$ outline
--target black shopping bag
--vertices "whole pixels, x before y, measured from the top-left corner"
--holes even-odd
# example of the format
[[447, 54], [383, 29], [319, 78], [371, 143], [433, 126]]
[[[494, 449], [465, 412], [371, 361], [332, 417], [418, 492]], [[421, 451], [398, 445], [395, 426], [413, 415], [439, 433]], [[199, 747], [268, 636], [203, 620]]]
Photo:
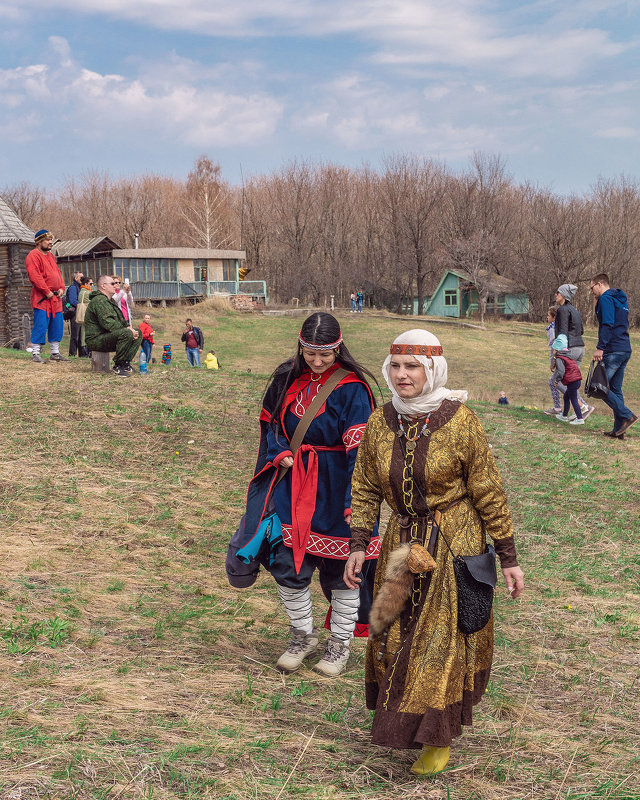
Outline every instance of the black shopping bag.
[[591, 363], [585, 385], [585, 392], [588, 397], [605, 400], [608, 396], [609, 392], [609, 384], [603, 361], [595, 361], [594, 359]]

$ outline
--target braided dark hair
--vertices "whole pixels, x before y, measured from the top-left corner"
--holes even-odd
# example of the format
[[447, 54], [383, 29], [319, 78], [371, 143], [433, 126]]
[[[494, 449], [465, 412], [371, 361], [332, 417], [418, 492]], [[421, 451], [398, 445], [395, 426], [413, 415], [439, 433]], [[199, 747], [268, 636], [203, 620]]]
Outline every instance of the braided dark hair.
[[[298, 378], [309, 368], [302, 354], [302, 347], [298, 346], [296, 354], [291, 358], [279, 365], [271, 376], [270, 385], [274, 384], [276, 398], [271, 413], [271, 423], [279, 419], [281, 408], [288, 390], [292, 383]], [[301, 338], [308, 343], [316, 345], [330, 345], [339, 340], [341, 335], [339, 323], [334, 316], [326, 312], [315, 312], [304, 321], [300, 333]], [[370, 388], [366, 375], [380, 388], [376, 379], [372, 373], [355, 360], [343, 341], [336, 350], [336, 362], [353, 373]], [[377, 405], [372, 392], [373, 406]]]

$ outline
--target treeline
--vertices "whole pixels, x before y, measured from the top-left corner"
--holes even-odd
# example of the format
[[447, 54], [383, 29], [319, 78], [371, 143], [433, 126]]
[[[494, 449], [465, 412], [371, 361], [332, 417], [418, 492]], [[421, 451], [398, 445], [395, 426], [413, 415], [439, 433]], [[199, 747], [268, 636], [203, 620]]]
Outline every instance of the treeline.
[[360, 286], [371, 304], [399, 311], [408, 298], [418, 297], [418, 306], [433, 291], [446, 266], [462, 271], [479, 287], [481, 304], [487, 299], [486, 275], [494, 273], [511, 279], [530, 296], [531, 317], [542, 320], [559, 284], [571, 281], [581, 287], [576, 302], [589, 319], [593, 312], [587, 284], [591, 275], [605, 271], [629, 296], [633, 322], [640, 325], [640, 271], [636, 257], [640, 249], [640, 184], [631, 179], [599, 180], [586, 195], [562, 197], [542, 187], [515, 184], [500, 157], [476, 153], [465, 172], [455, 173], [436, 161], [402, 154], [385, 159], [379, 168], [293, 162], [268, 175], [251, 177], [243, 187], [231, 186], [222, 178], [219, 166], [203, 155], [183, 182], [154, 174], [121, 179], [98, 173], [87, 173], [56, 192], [24, 184], [0, 191], [28, 226], [48, 226], [62, 240], [107, 235], [123, 247], [133, 246], [135, 232], [140, 235], [140, 247], [181, 246], [246, 249], [252, 278], [267, 280], [271, 300], [284, 303], [297, 296], [301, 302], [323, 305], [332, 293], [340, 305], [346, 305], [350, 290]]

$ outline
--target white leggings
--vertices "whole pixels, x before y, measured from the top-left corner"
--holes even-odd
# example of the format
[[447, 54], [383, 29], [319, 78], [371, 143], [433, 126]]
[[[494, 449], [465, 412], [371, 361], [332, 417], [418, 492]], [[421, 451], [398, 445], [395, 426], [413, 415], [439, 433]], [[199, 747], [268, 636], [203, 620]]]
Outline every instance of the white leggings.
[[[357, 620], [359, 604], [359, 590], [343, 589], [345, 590], [331, 590], [331, 611], [330, 625], [332, 636], [345, 642], [349, 642], [353, 634]], [[290, 621], [292, 628], [302, 630], [309, 635], [313, 630], [313, 623], [311, 593], [309, 586], [299, 589], [293, 589], [277, 584], [279, 593]]]

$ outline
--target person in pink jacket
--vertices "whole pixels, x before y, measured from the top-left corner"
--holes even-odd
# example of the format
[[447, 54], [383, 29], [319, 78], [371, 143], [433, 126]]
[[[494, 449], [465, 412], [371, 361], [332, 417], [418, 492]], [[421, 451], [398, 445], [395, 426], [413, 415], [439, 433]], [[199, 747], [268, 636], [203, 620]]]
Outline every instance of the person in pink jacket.
[[115, 275], [112, 277], [116, 290], [113, 299], [120, 308], [125, 319], [130, 326], [132, 323], [132, 312], [134, 305], [134, 300], [130, 288], [128, 279], [125, 280], [123, 285], [120, 277]]
[[33, 349], [32, 362], [46, 364], [41, 355], [41, 349], [48, 339], [50, 346], [50, 361], [66, 361], [70, 360], [60, 354], [60, 343], [62, 339], [64, 328], [61, 298], [65, 291], [65, 284], [55, 258], [51, 252], [53, 244], [53, 235], [47, 229], [41, 229], [35, 233], [35, 248], [28, 253], [25, 259], [26, 272], [32, 285], [31, 298], [31, 306], [33, 310], [33, 327], [31, 335]]

